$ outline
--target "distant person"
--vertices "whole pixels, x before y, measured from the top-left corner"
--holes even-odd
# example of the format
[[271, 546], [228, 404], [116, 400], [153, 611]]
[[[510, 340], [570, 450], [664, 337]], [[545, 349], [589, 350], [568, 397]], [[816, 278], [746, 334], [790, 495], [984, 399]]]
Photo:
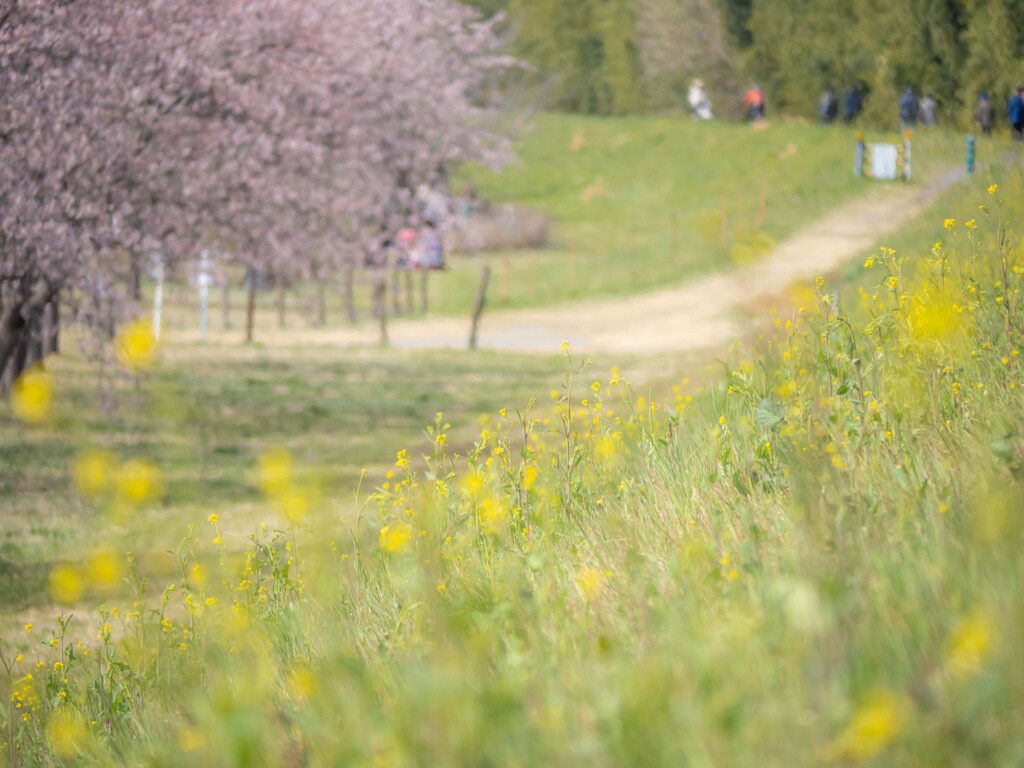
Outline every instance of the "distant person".
[[913, 131], [916, 127], [916, 123], [918, 115], [918, 102], [912, 87], [908, 85], [903, 93], [899, 98], [898, 103], [900, 122], [900, 129], [901, 133], [909, 130]]
[[765, 115], [765, 98], [759, 86], [756, 83], [747, 91], [744, 102], [747, 113], [748, 121], [755, 122], [762, 120]]
[[838, 114], [838, 100], [833, 92], [832, 88], [827, 88], [821, 98], [818, 109], [818, 114], [822, 125], [830, 125], [834, 122]]
[[984, 136], [990, 136], [994, 125], [994, 120], [995, 114], [994, 107], [988, 97], [987, 92], [982, 92], [979, 97], [979, 101], [976, 113], [976, 120]]
[[843, 99], [843, 116], [844, 122], [848, 125], [852, 123], [858, 116], [862, 108], [862, 96], [859, 87], [855, 85], [845, 92]]
[[441, 236], [436, 224], [433, 220], [427, 220], [423, 228], [420, 232], [415, 246], [411, 254], [411, 264], [414, 268], [425, 269], [441, 269], [444, 265]]
[[691, 111], [691, 117], [695, 121], [712, 119], [712, 106], [704, 88], [704, 84], [702, 80], [698, 78], [693, 80], [688, 93], [688, 101]]
[[936, 124], [937, 112], [937, 104], [934, 98], [931, 94], [926, 94], [919, 104], [919, 119], [922, 126], [933, 126]]
[[1008, 104], [1008, 115], [1012, 133], [1015, 139], [1020, 140], [1024, 139], [1024, 94], [1024, 88], [1017, 87]]

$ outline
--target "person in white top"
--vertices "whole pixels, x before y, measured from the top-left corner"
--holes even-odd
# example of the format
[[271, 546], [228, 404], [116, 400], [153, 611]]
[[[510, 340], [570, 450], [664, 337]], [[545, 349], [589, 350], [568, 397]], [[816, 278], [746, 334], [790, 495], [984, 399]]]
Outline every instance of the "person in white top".
[[688, 97], [688, 102], [691, 109], [691, 113], [693, 121], [712, 119], [712, 105], [704, 89], [704, 85], [702, 80], [698, 78], [693, 81], [690, 87]]

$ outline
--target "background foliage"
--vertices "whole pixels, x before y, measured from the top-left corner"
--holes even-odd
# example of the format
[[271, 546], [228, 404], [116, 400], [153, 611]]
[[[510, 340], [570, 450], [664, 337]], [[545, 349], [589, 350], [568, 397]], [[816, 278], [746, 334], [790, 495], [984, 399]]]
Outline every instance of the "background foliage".
[[942, 119], [968, 123], [980, 91], [988, 91], [1000, 107], [1024, 77], [1024, 67], [1017, 54], [1024, 39], [1024, 4], [1019, 0], [901, 0], [793, 0], [787, 3], [764, 0], [588, 0], [572, 4], [540, 0], [479, 0], [488, 11], [506, 10], [514, 51], [536, 67], [532, 81], [545, 85], [538, 94], [544, 106], [590, 113], [618, 113], [682, 107], [690, 79], [703, 77], [721, 113], [737, 115], [740, 90], [752, 78], [766, 88], [770, 109], [813, 117], [821, 93], [830, 84], [840, 92], [857, 82], [867, 90], [866, 117], [872, 122], [893, 122], [897, 94], [908, 84], [937, 98]]

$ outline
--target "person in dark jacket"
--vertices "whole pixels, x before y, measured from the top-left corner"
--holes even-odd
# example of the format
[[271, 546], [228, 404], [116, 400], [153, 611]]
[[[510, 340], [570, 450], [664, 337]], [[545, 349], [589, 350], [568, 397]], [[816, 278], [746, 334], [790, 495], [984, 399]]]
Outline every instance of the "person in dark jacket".
[[862, 96], [859, 87], [855, 85], [843, 95], [843, 119], [846, 124], [850, 124], [855, 120], [862, 108]]
[[983, 134], [990, 137], [994, 123], [994, 108], [986, 93], [982, 92], [979, 97], [979, 101], [976, 113], [976, 120]]
[[916, 123], [918, 115], [918, 102], [912, 87], [908, 85], [898, 101], [901, 133], [908, 130], [913, 131], [916, 127]]
[[1008, 115], [1012, 131], [1014, 138], [1020, 140], [1024, 139], [1024, 94], [1024, 88], [1018, 86], [1009, 102], [1008, 107]]

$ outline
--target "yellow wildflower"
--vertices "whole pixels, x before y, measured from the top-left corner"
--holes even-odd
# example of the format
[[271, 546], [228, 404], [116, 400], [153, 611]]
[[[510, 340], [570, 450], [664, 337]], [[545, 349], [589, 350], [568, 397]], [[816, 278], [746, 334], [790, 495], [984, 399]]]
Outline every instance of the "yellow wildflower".
[[29, 368], [23, 372], [14, 385], [10, 398], [12, 408], [16, 416], [26, 424], [34, 425], [42, 422], [48, 418], [52, 410], [53, 394], [53, 378], [41, 366], [37, 365]]
[[826, 751], [827, 759], [851, 758], [855, 760], [867, 760], [881, 753], [903, 732], [910, 715], [911, 709], [909, 701], [903, 696], [886, 689], [881, 689], [870, 694], [855, 711], [850, 723], [836, 741], [832, 743]]
[[59, 603], [67, 605], [75, 603], [81, 595], [83, 590], [83, 583], [78, 573], [71, 565], [61, 564], [52, 569], [49, 576], [49, 591], [52, 597]]
[[145, 460], [137, 459], [125, 462], [117, 471], [116, 482], [118, 497], [123, 501], [133, 506], [162, 497], [164, 492], [162, 477], [159, 468]]
[[601, 591], [605, 580], [605, 576], [602, 572], [595, 568], [587, 566], [583, 568], [577, 576], [576, 582], [580, 595], [585, 602], [592, 602], [599, 597]]
[[86, 497], [95, 497], [100, 495], [110, 487], [116, 464], [116, 460], [113, 454], [108, 451], [102, 450], [87, 449], [78, 455], [73, 472], [74, 481], [79, 493]]
[[142, 319], [137, 319], [122, 327], [115, 341], [116, 354], [119, 361], [124, 367], [134, 373], [138, 373], [149, 369], [155, 364], [157, 357], [157, 341], [148, 322]]
[[403, 552], [408, 549], [414, 537], [414, 532], [410, 525], [404, 521], [400, 521], [383, 527], [380, 532], [379, 537], [379, 543], [381, 548], [388, 552], [395, 553]]
[[121, 558], [112, 551], [98, 551], [88, 560], [87, 573], [90, 584], [99, 591], [106, 593], [113, 592], [121, 582], [124, 576], [124, 569]]
[[259, 459], [259, 487], [267, 498], [279, 498], [287, 492], [291, 485], [292, 463], [292, 456], [285, 448], [273, 448], [264, 452]]
[[952, 676], [961, 678], [975, 674], [981, 667], [986, 658], [990, 654], [995, 638], [995, 628], [991, 618], [987, 611], [978, 608], [960, 620], [954, 628], [950, 636], [946, 662], [946, 668]]

